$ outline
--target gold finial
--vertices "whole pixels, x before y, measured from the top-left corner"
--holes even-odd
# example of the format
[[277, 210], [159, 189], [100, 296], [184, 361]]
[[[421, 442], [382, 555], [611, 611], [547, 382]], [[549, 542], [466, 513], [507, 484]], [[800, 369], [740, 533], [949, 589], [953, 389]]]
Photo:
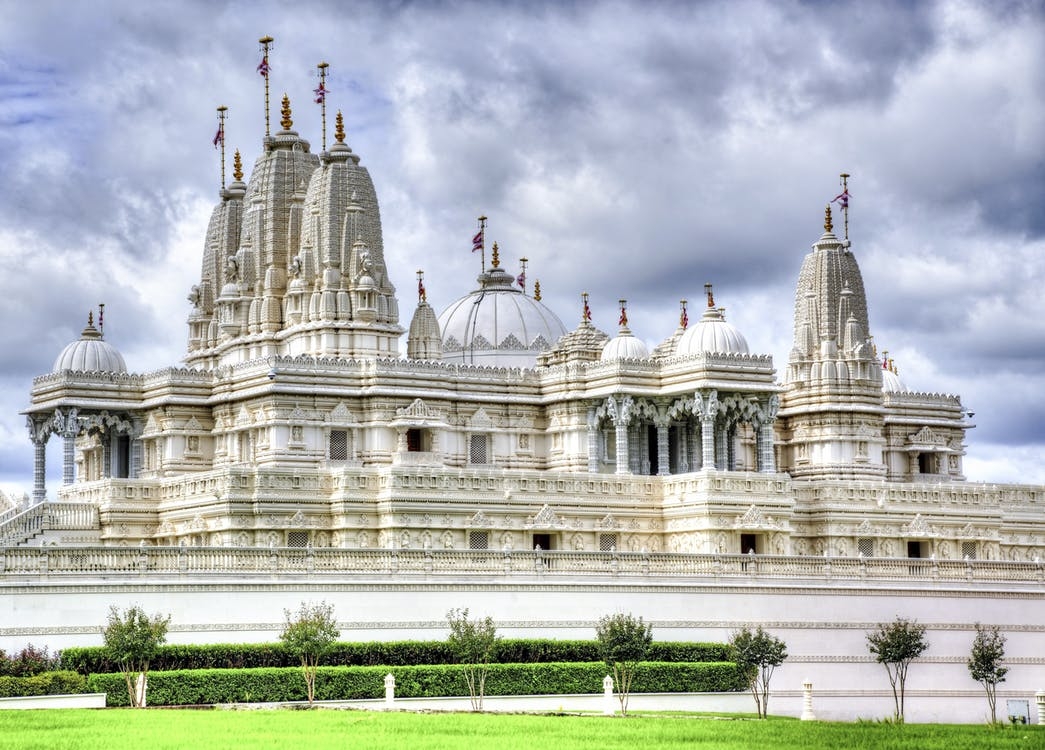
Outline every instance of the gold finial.
[[540, 281], [536, 279], [534, 287], [534, 299], [537, 301], [541, 301], [541, 296]]
[[495, 241], [492, 247], [492, 254], [491, 267], [495, 269], [499, 267], [499, 248], [497, 242]]
[[88, 327], [93, 327], [93, 311], [89, 311], [88, 320]]
[[336, 115], [335, 122], [335, 140], [339, 143], [343, 143], [345, 138], [345, 132], [342, 112], [339, 110]]
[[715, 305], [713, 296], [712, 285], [711, 283], [705, 283], [704, 287], [707, 300], [707, 308], [714, 308]]
[[282, 117], [280, 123], [283, 130], [288, 131], [292, 128], [293, 124], [291, 109], [288, 95], [285, 92], [282, 99], [281, 113]]
[[243, 177], [242, 162], [240, 151], [237, 149], [234, 153], [234, 177], [237, 181], [241, 181]]
[[825, 214], [824, 229], [826, 233], [831, 233], [833, 229], [831, 210], [830, 204], [825, 207]]

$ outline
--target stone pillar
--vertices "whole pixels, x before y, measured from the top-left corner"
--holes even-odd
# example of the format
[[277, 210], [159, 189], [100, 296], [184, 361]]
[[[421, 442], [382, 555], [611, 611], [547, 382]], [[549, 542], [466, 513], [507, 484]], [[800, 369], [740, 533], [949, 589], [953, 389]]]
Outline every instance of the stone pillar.
[[678, 427], [678, 441], [679, 439], [678, 452], [679, 457], [678, 468], [680, 473], [687, 473], [689, 470], [689, 442], [688, 438], [689, 429], [688, 424]]
[[669, 452], [669, 429], [667, 423], [656, 423], [657, 448], [658, 458], [657, 475], [667, 475], [670, 473]]
[[33, 438], [34, 452], [34, 486], [32, 495], [33, 505], [46, 501], [46, 438]]
[[1045, 691], [1039, 691], [1035, 693], [1035, 697], [1037, 706], [1038, 724], [1041, 725], [1045, 725]]
[[715, 441], [714, 418], [702, 417], [701, 424], [702, 469], [711, 469], [715, 468]]
[[763, 473], [776, 473], [775, 463], [774, 432], [772, 424], [763, 424], [758, 429], [758, 441], [759, 465], [758, 470]]
[[140, 420], [134, 420], [130, 437], [130, 451], [128, 471], [128, 477], [132, 479], [138, 479], [142, 465], [142, 457], [143, 449], [141, 437], [143, 427]]
[[629, 453], [628, 426], [622, 419], [615, 426], [616, 474], [629, 474], [629, 464], [628, 457]]
[[603, 714], [610, 716], [614, 715], [616, 711], [615, 698], [613, 688], [613, 679], [608, 674], [603, 681]]
[[588, 469], [589, 473], [599, 473], [599, 439], [598, 420], [595, 415], [595, 408], [589, 408], [587, 422]]
[[724, 426], [719, 426], [715, 431], [715, 453], [714, 458], [715, 468], [722, 470], [728, 469], [727, 438], [727, 432]]
[[726, 469], [732, 471], [736, 470], [736, 426], [726, 429], [726, 460], [725, 465]]
[[384, 679], [385, 693], [385, 708], [393, 708], [395, 700], [395, 679], [393, 674], [389, 672]]
[[800, 719], [806, 721], [815, 720], [816, 718], [813, 712], [812, 701], [812, 690], [813, 686], [811, 680], [807, 678], [803, 683], [803, 709]]
[[112, 462], [113, 458], [112, 449], [112, 438], [113, 434], [110, 432], [104, 432], [102, 439], [102, 478], [112, 478]]
[[70, 430], [66, 430], [63, 434], [63, 485], [68, 485], [73, 483], [75, 474], [75, 434]]

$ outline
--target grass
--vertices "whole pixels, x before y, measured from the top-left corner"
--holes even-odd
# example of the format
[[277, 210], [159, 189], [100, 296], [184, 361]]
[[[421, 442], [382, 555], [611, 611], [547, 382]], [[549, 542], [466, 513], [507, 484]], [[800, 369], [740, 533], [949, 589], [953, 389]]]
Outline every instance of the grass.
[[1045, 747], [1045, 727], [995, 728], [973, 725], [894, 725], [883, 723], [821, 723], [772, 718], [766, 721], [670, 715], [648, 715], [625, 718], [578, 716], [373, 712], [341, 710], [149, 710], [111, 709], [99, 710], [0, 711], [0, 749], [81, 750], [164, 750], [172, 748], [305, 748], [309, 750], [366, 748], [370, 750], [440, 750], [447, 748], [478, 750], [532, 747], [621, 749], [650, 748], [749, 748], [770, 749], [849, 748], [948, 750]]

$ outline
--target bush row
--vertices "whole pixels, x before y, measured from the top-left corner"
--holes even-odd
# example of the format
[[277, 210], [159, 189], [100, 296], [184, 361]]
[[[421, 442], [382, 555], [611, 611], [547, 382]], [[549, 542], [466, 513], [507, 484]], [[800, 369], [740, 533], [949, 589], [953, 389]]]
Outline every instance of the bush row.
[[54, 671], [27, 677], [0, 676], [0, 697], [12, 697], [69, 694], [78, 694], [87, 692], [87, 679], [82, 675], [72, 671]]
[[[150, 672], [148, 679], [147, 704], [151, 706], [216, 704], [234, 702], [274, 702], [307, 700], [301, 668], [256, 668], [252, 669], [217, 669]], [[396, 698], [468, 696], [462, 665], [433, 665], [413, 667], [321, 667], [317, 673], [316, 700], [380, 699], [384, 697], [384, 677], [390, 671], [396, 678]], [[600, 663], [546, 663], [490, 665], [486, 683], [486, 696], [515, 695], [601, 693], [606, 666]], [[713, 663], [643, 663], [638, 667], [632, 692], [736, 692], [747, 688], [739, 668], [731, 662]], [[121, 674], [92, 674], [86, 681], [91, 692], [106, 692], [108, 706], [128, 706], [127, 686]]]
[[[255, 644], [163, 645], [149, 666], [157, 671], [222, 668], [290, 667], [299, 665], [297, 659], [279, 643]], [[397, 642], [337, 643], [321, 662], [325, 666], [404, 666], [452, 664], [456, 661], [446, 641], [401, 641]], [[591, 662], [600, 660], [597, 641], [537, 639], [501, 639], [492, 661], [499, 663]], [[717, 662], [733, 659], [729, 645], [716, 643], [654, 642], [647, 657], [650, 662]], [[66, 648], [61, 655], [61, 667], [85, 674], [115, 672], [119, 668], [110, 662], [103, 647]]]

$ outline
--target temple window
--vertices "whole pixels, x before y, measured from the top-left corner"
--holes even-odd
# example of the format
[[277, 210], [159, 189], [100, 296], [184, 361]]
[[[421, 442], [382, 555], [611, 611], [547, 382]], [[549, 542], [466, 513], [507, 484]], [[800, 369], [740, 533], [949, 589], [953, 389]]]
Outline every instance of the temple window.
[[469, 534], [469, 548], [472, 550], [485, 550], [489, 548], [489, 532], [484, 530], [480, 531], [471, 531]]
[[478, 433], [469, 435], [469, 464], [486, 464], [490, 463], [489, 458], [490, 435], [486, 433]]
[[874, 538], [858, 538], [858, 552], [860, 557], [874, 557]]
[[348, 434], [347, 430], [331, 430], [329, 435], [328, 452], [329, 459], [333, 461], [344, 461], [348, 459]]
[[614, 532], [615, 533], [604, 533], [599, 535], [599, 550], [602, 552], [611, 552], [619, 549], [619, 534]]

